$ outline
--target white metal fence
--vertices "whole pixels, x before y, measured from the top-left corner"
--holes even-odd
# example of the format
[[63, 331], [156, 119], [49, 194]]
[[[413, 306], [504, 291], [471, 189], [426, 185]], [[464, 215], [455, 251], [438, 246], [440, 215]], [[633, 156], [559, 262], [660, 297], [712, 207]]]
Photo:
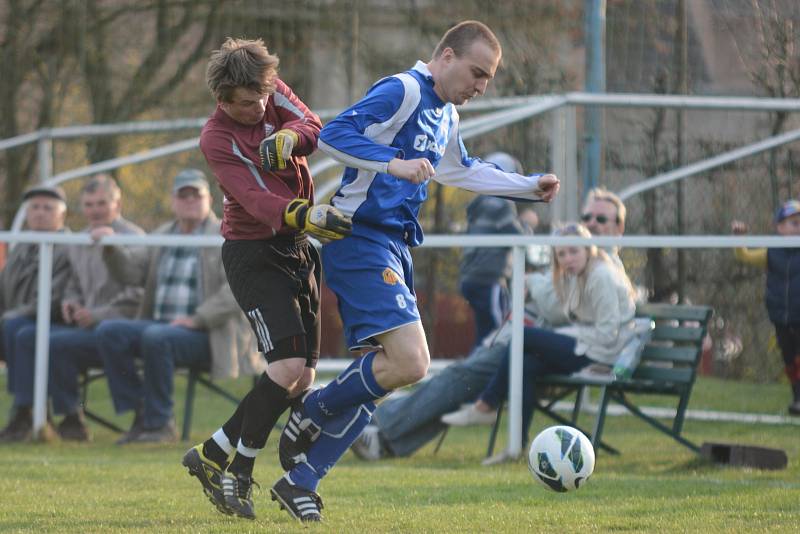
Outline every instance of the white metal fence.
[[[519, 454], [522, 442], [523, 333], [524, 281], [524, 262], [526, 247], [533, 245], [559, 246], [593, 244], [603, 247], [618, 246], [628, 248], [728, 248], [737, 246], [789, 248], [800, 247], [800, 237], [756, 236], [741, 237], [721, 236], [644, 236], [580, 238], [576, 237], [489, 235], [431, 235], [426, 237], [423, 247], [441, 248], [454, 247], [489, 247], [506, 246], [513, 247], [512, 304], [512, 333], [510, 366], [508, 440], [510, 452]], [[0, 232], [0, 242], [14, 243], [19, 242], [40, 244], [37, 314], [34, 395], [34, 431], [41, 429], [46, 417], [51, 299], [51, 281], [53, 248], [55, 244], [85, 246], [93, 243], [87, 234], [70, 234], [39, 232]], [[128, 235], [116, 235], [105, 238], [102, 243], [112, 245], [178, 246], [219, 247], [222, 243], [222, 237], [153, 235], [140, 236]]]
[[[595, 94], [574, 92], [563, 95], [543, 95], [484, 99], [465, 106], [463, 111], [484, 113], [461, 121], [461, 131], [465, 140], [550, 112], [550, 167], [562, 180], [562, 192], [551, 206], [553, 221], [577, 219], [579, 206], [578, 185], [578, 118], [576, 110], [588, 106], [786, 112], [800, 112], [800, 99], [746, 98], [632, 94]], [[521, 443], [522, 325], [524, 247], [530, 245], [592, 243], [602, 246], [618, 245], [631, 248], [711, 248], [743, 246], [800, 247], [800, 238], [705, 236], [642, 236], [618, 238], [557, 238], [541, 236], [460, 236], [429, 235], [423, 247], [513, 246], [514, 275], [512, 282], [512, 304], [514, 312], [514, 335], [512, 339], [509, 433], [509, 442], [513, 452], [518, 452]], [[198, 130], [205, 122], [205, 118], [165, 121], [149, 121], [109, 125], [89, 125], [47, 129], [0, 141], [0, 151], [32, 143], [37, 143], [39, 182], [53, 184], [196, 149], [199, 138], [194, 137], [149, 150], [96, 163], [53, 175], [53, 141], [90, 136], [136, 134], [181, 130]], [[23, 211], [21, 207], [12, 226], [12, 232], [0, 232], [0, 241], [41, 243], [36, 357], [37, 361], [34, 420], [37, 430], [44, 424], [46, 392], [52, 246], [58, 244], [89, 245], [89, 236], [20, 232]], [[800, 140], [800, 130], [793, 130], [648, 178], [618, 192], [623, 199], [676, 181], [685, 179], [744, 158]], [[106, 239], [107, 244], [175, 245], [219, 246], [222, 238], [151, 236], [113, 236]], [[326, 157], [315, 163], [311, 170], [314, 175], [341, 165]], [[318, 185], [318, 197], [323, 198], [338, 186], [338, 180]], [[323, 110], [318, 113], [323, 119], [333, 117], [339, 110]]]

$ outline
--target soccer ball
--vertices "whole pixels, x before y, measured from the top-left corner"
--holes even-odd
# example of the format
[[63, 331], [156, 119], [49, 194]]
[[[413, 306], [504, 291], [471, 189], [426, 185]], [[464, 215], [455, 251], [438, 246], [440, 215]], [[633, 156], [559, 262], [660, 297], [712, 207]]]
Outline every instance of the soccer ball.
[[546, 487], [554, 491], [563, 492], [574, 490], [582, 486], [594, 470], [595, 458], [594, 450], [590, 441], [583, 433], [573, 427], [565, 426], [552, 426], [539, 433], [533, 441], [528, 454], [529, 468], [534, 478]]

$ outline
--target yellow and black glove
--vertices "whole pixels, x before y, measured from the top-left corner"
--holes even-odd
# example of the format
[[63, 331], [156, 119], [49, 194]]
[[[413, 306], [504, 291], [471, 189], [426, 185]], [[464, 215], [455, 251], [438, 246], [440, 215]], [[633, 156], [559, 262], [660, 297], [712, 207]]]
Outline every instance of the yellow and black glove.
[[302, 230], [324, 241], [341, 239], [349, 235], [353, 229], [351, 219], [332, 206], [324, 204], [310, 205], [308, 199], [294, 199], [289, 203], [284, 212], [284, 220], [288, 226]]
[[289, 129], [282, 129], [262, 141], [259, 147], [259, 153], [262, 169], [271, 171], [282, 170], [287, 167], [287, 162], [291, 159], [292, 151], [299, 141], [299, 137], [297, 133]]

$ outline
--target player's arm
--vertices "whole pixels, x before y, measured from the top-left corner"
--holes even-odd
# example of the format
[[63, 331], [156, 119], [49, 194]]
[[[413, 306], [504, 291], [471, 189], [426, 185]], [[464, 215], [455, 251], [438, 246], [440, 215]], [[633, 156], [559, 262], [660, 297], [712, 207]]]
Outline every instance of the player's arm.
[[319, 148], [329, 156], [350, 167], [382, 173], [387, 173], [390, 162], [395, 159], [402, 160], [404, 155], [401, 150], [380, 143], [382, 134], [393, 139], [392, 126], [403, 123], [407, 117], [409, 100], [415, 96], [407, 94], [402, 82], [394, 76], [378, 81], [370, 90], [366, 96], [325, 125], [320, 133]]
[[307, 156], [315, 150], [322, 125], [318, 116], [312, 112], [292, 91], [284, 82], [277, 78], [276, 83], [276, 91], [270, 96], [280, 119], [278, 130], [264, 140], [259, 147], [262, 169], [280, 170], [285, 169], [292, 156]]
[[461, 188], [481, 194], [513, 198], [519, 200], [550, 201], [557, 194], [560, 184], [554, 174], [538, 174], [527, 176], [515, 173], [508, 173], [501, 170], [494, 165], [476, 158], [470, 157], [464, 145], [456, 125], [452, 130], [444, 155], [438, 166], [433, 179], [443, 184]]
[[242, 155], [241, 151], [225, 148], [234, 141], [226, 140], [227, 136], [220, 132], [202, 132], [200, 143], [201, 149], [223, 188], [244, 207], [247, 212], [258, 220], [270, 226], [275, 234], [285, 225], [311, 234], [324, 240], [339, 239], [349, 235], [351, 228], [350, 219], [331, 206], [322, 204], [311, 206], [309, 199], [287, 199], [271, 193], [262, 183], [255, 164]]
[[250, 160], [239, 150], [235, 147], [235, 143], [226, 133], [212, 130], [201, 133], [200, 147], [210, 167], [222, 186], [252, 217], [269, 226], [277, 233], [284, 224], [283, 213], [290, 200], [276, 195], [269, 191], [263, 183], [259, 173], [259, 164]]

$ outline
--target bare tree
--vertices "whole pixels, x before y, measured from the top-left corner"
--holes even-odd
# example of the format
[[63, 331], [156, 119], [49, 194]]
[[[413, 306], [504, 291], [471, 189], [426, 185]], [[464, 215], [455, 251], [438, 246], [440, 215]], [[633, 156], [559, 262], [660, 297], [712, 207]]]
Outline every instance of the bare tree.
[[[737, 13], [734, 7], [718, 1], [719, 8], [724, 8], [727, 16], [723, 17], [735, 45], [736, 50], [748, 76], [754, 85], [768, 96], [778, 98], [800, 98], [800, 33], [797, 26], [800, 22], [800, 4], [795, 0], [749, 0], [750, 12], [745, 14], [748, 27], [754, 31], [740, 32], [734, 26]], [[778, 165], [778, 148], [769, 152], [769, 167], [772, 201], [773, 207], [780, 203], [781, 190]], [[787, 111], [771, 112], [771, 135], [777, 135], [782, 131], [788, 118]], [[791, 189], [791, 177], [787, 177], [787, 188]]]
[[[55, 3], [38, 0], [10, 0], [0, 14], [2, 73], [0, 80], [0, 138], [7, 138], [57, 125], [58, 117], [67, 96], [77, 90], [87, 106], [85, 121], [91, 123], [107, 123], [131, 120], [161, 106], [195, 65], [206, 57], [220, 11], [220, 3], [214, 1], [164, 0], [101, 2], [94, 0]], [[21, 192], [31, 180], [36, 161], [35, 149], [30, 147], [6, 151], [4, 165], [4, 202], [0, 216], [7, 222], [16, 209]], [[88, 141], [87, 152], [90, 162], [117, 156], [116, 138], [98, 137]], [[71, 122], [75, 122], [82, 112], [69, 109]]]

